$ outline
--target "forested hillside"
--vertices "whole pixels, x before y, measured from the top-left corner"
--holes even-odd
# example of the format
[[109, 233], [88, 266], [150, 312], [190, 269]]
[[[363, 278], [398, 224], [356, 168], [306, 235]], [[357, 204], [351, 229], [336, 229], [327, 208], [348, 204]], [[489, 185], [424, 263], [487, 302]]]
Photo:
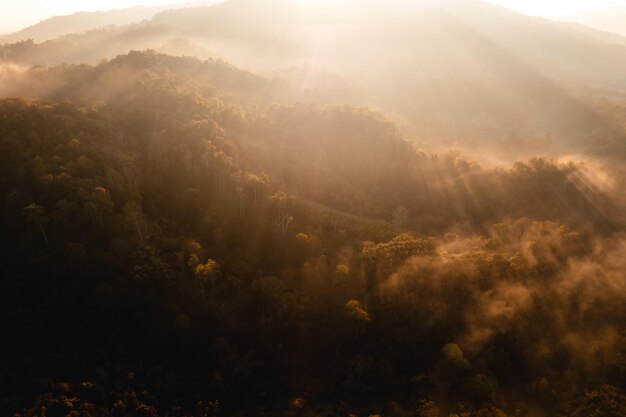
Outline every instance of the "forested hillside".
[[31, 417], [250, 417], [254, 416], [427, 417], [626, 417], [626, 403], [626, 38], [581, 26], [526, 16], [478, 0], [352, 1], [228, 0], [207, 8], [208, 2], [79, 14], [51, 19], [0, 40], [0, 266], [0, 416]]
[[82, 12], [71, 15], [63, 16], [57, 16], [49, 18], [16, 32], [0, 36], [0, 42], [5, 43], [12, 43], [31, 39], [38, 42], [42, 42], [58, 38], [65, 35], [76, 34], [102, 28], [110, 28], [114, 26], [122, 26], [140, 22], [150, 19], [156, 14], [168, 8], [166, 7], [148, 7], [139, 6], [122, 9], [116, 9], [104, 11], [88, 12]]
[[0, 306], [4, 342], [0, 346], [0, 414], [25, 416], [337, 416], [521, 416], [616, 417], [626, 415], [625, 271], [624, 207], [614, 165], [537, 157], [500, 167], [489, 166], [452, 151], [434, 153], [418, 149], [387, 116], [366, 108], [295, 103], [285, 80], [261, 77], [218, 60], [179, 58], [148, 52], [133, 52], [96, 64], [4, 69], [0, 105], [0, 198], [2, 202]]
[[[258, 74], [272, 74], [298, 71], [302, 74], [293, 81], [297, 100], [322, 104], [349, 104], [369, 107], [394, 116], [412, 140], [437, 153], [453, 146], [496, 163], [536, 157], [537, 142], [541, 143], [541, 155], [556, 158], [564, 154], [625, 155], [623, 119], [609, 113], [597, 102], [605, 99], [624, 110], [626, 85], [626, 39], [591, 29], [518, 14], [477, 0], [451, 1], [415, 0], [399, 10], [379, 0], [372, 0], [360, 8], [355, 0], [340, 0], [335, 7], [316, 7], [314, 2], [283, 0], [229, 0], [210, 7], [184, 7], [162, 11], [149, 20], [76, 33], [44, 41], [28, 39], [0, 46], [0, 58], [9, 63], [22, 66], [96, 63], [130, 51], [151, 49], [171, 55], [221, 59]], [[317, 70], [335, 74], [335, 78], [315, 77]], [[308, 91], [324, 89], [331, 93], [310, 97]]]

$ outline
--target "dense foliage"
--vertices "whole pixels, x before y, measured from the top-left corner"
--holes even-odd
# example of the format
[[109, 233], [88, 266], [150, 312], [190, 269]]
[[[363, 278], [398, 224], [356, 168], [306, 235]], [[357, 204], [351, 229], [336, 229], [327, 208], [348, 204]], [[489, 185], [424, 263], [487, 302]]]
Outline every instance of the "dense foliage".
[[380, 415], [391, 416], [626, 416], [625, 241], [621, 235], [621, 207], [593, 181], [589, 165], [536, 158], [504, 168], [488, 168], [454, 153], [432, 154], [416, 149], [385, 116], [364, 108], [259, 103], [273, 83], [223, 63], [135, 52], [95, 66], [36, 67], [20, 74], [13, 86], [33, 98], [0, 100], [0, 199], [2, 203], [0, 299], [3, 342], [0, 346], [0, 414], [35, 417], [96, 416]]

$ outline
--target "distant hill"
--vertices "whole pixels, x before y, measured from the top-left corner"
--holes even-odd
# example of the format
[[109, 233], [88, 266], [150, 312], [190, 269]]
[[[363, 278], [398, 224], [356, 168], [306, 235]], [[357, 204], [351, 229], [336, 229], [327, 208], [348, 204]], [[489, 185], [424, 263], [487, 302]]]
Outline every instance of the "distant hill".
[[[80, 33], [95, 29], [114, 25], [119, 26], [142, 21], [151, 18], [159, 12], [165, 10], [172, 6], [163, 6], [153, 7], [137, 6], [135, 7], [93, 12], [81, 12], [65, 16], [56, 16], [42, 21], [36, 24], [16, 32], [0, 37], [0, 42], [16, 42], [31, 39], [38, 42], [42, 42], [72, 33]], [[0, 32], [3, 35], [8, 32]]]
[[[64, 63], [94, 63], [129, 51], [151, 49], [169, 54], [219, 58], [251, 71], [272, 74], [294, 67], [299, 76], [289, 75], [293, 83], [301, 82], [300, 101], [316, 101], [321, 95], [307, 96], [305, 89], [327, 90], [323, 104], [349, 103], [373, 107], [398, 116], [402, 125], [424, 146], [457, 146], [483, 153], [485, 143], [497, 156], [533, 155], [538, 144], [555, 155], [598, 149], [590, 140], [601, 134], [602, 140], [620, 143], [624, 137], [623, 126], [596, 112], [588, 100], [589, 96], [610, 96], [619, 101], [626, 90], [626, 45], [623, 38], [581, 26], [522, 15], [500, 7], [478, 1], [458, 2], [419, 2], [401, 11], [375, 1], [358, 8], [348, 0], [331, 9], [310, 7], [285, 0], [262, 2], [251, 0], [229, 0], [215, 6], [182, 8], [160, 11], [150, 20], [128, 26], [100, 29], [39, 43], [25, 42], [0, 47], [0, 59], [30, 65], [56, 65]], [[349, 79], [360, 92], [341, 86], [340, 79]], [[329, 85], [329, 78], [311, 75], [324, 72], [338, 74]]]
[[610, 32], [624, 36], [626, 36], [626, 7], [612, 7], [610, 8], [595, 8], [586, 10], [565, 16], [565, 19], [590, 26], [601, 30]]

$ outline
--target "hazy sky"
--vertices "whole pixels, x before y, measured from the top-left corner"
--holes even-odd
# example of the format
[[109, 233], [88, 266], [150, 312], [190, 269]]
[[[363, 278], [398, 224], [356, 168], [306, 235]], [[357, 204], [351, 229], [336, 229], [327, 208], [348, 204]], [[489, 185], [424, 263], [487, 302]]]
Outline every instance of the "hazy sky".
[[[0, 0], [0, 30], [16, 30], [31, 25], [51, 16], [69, 14], [78, 11], [106, 10], [114, 8], [121, 8], [139, 4], [146, 5], [160, 5], [186, 2], [182, 0]], [[583, 9], [599, 6], [626, 6], [626, 0], [488, 0], [524, 13], [549, 17], [556, 17]], [[332, 0], [305, 0], [309, 1], [323, 1], [327, 2]]]

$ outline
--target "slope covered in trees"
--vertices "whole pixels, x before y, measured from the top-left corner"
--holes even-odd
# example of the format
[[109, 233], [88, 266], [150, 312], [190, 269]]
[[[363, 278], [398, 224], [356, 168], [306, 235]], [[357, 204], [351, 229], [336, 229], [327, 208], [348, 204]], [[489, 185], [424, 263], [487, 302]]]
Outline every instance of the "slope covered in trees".
[[86, 12], [81, 12], [65, 16], [56, 16], [45, 20], [16, 32], [0, 36], [0, 42], [5, 43], [12, 43], [31, 39], [38, 42], [43, 42], [71, 34], [81, 33], [96, 29], [114, 26], [123, 26], [139, 22], [150, 19], [156, 14], [168, 8], [166, 7], [150, 7], [138, 6], [122, 9], [115, 9], [106, 11]]
[[0, 57], [13, 63], [27, 65], [58, 65], [64, 63], [96, 63], [103, 58], [110, 59], [131, 49], [153, 49], [170, 54], [220, 58], [253, 71], [269, 73], [295, 67], [302, 68], [301, 87], [319, 89], [321, 83], [310, 74], [319, 69], [349, 78], [355, 85], [348, 88], [340, 83], [333, 84], [333, 102], [368, 106], [396, 115], [411, 135], [433, 150], [453, 146], [484, 155], [488, 146], [493, 160], [531, 157], [538, 141], [552, 158], [573, 153], [594, 153], [599, 137], [613, 146], [624, 142], [623, 122], [598, 113], [594, 100], [604, 97], [617, 105], [624, 106], [626, 43], [623, 38], [586, 28], [520, 15], [481, 1], [416, 1], [399, 10], [377, 1], [358, 6], [348, 0], [340, 1], [336, 9], [303, 5], [289, 0], [230, 0], [214, 6], [182, 8], [163, 11], [149, 21], [127, 27], [96, 30], [39, 43], [26, 41], [0, 46]]
[[99, 64], [6, 69], [2, 95], [13, 97], [0, 100], [0, 173], [1, 229], [0, 318], [5, 342], [0, 346], [0, 414], [31, 416], [237, 416], [241, 415], [528, 416], [622, 416], [625, 412], [624, 258], [624, 207], [610, 167], [537, 157], [499, 168], [480, 164], [451, 151], [438, 154], [418, 150], [386, 116], [363, 107], [295, 104], [278, 80], [261, 77], [219, 61], [172, 57], [151, 52], [133, 52]]

